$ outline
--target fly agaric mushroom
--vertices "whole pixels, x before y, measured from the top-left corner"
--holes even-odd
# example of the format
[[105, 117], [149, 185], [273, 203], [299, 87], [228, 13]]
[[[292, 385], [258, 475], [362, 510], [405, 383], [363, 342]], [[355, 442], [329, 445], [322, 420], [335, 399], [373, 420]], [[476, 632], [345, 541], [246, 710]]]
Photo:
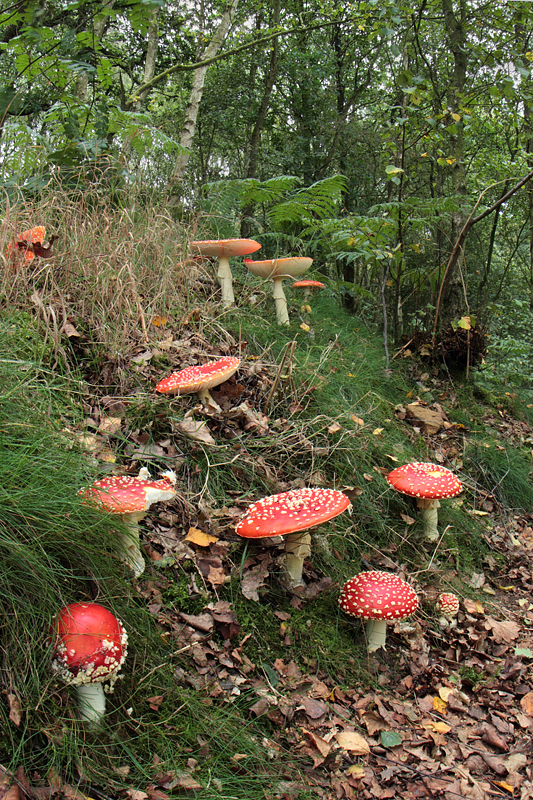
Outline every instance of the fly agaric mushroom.
[[289, 324], [289, 318], [287, 308], [287, 303], [282, 284], [284, 278], [290, 277], [295, 278], [302, 274], [310, 267], [313, 262], [313, 258], [303, 257], [291, 257], [285, 258], [256, 261], [245, 258], [244, 262], [248, 269], [254, 274], [264, 279], [272, 278], [273, 282], [273, 295], [276, 307], [277, 323], [285, 325]]
[[48, 247], [44, 247], [45, 231], [45, 227], [41, 225], [32, 228], [16, 236], [14, 240], [7, 245], [6, 251], [6, 255], [11, 258], [14, 262], [21, 261], [23, 265], [27, 265], [37, 256], [41, 258], [51, 258], [53, 254], [53, 243], [58, 237], [54, 235], [50, 237]]
[[133, 571], [136, 578], [144, 572], [145, 562], [140, 549], [140, 531], [138, 523], [147, 513], [152, 504], [172, 499], [176, 494], [175, 488], [176, 476], [172, 471], [164, 472], [160, 480], [150, 480], [147, 468], [141, 468], [138, 477], [124, 476], [109, 476], [95, 482], [89, 487], [79, 491], [85, 501], [94, 501], [107, 511], [121, 516], [128, 528], [128, 535], [123, 537], [124, 561]]
[[155, 391], [167, 395], [197, 394], [199, 399], [205, 406], [210, 405], [217, 411], [221, 410], [210, 394], [209, 390], [230, 379], [240, 366], [240, 359], [229, 356], [205, 364], [192, 366], [171, 374], [156, 385]]
[[401, 620], [413, 614], [418, 607], [418, 598], [413, 588], [405, 581], [395, 574], [379, 571], [369, 571], [360, 573], [346, 582], [341, 591], [338, 601], [340, 607], [348, 615], [366, 620], [367, 650], [373, 652], [380, 648], [385, 649], [386, 637], [386, 622], [394, 620]]
[[105, 713], [106, 700], [103, 685], [103, 681], [110, 681], [106, 691], [111, 692], [126, 656], [127, 648], [127, 635], [121, 622], [106, 607], [93, 603], [74, 603], [63, 608], [56, 617], [52, 626], [52, 640], [54, 651], [52, 667], [67, 684], [74, 686], [76, 692], [79, 712], [82, 720], [95, 723], [99, 722]]
[[228, 307], [234, 304], [234, 297], [232, 275], [229, 263], [229, 258], [233, 256], [240, 256], [250, 254], [260, 249], [261, 244], [253, 240], [247, 239], [227, 239], [223, 240], [211, 240], [195, 241], [191, 242], [190, 246], [192, 250], [206, 256], [218, 257], [218, 277], [220, 281], [222, 294], [222, 302], [224, 307]]
[[462, 484], [452, 471], [444, 467], [426, 462], [413, 462], [397, 468], [388, 474], [387, 480], [392, 487], [402, 493], [417, 499], [417, 505], [422, 511], [422, 518], [424, 522], [424, 534], [427, 541], [432, 542], [438, 540], [438, 509], [440, 505], [439, 499], [454, 497], [462, 491]]
[[286, 536], [283, 566], [284, 577], [283, 581], [287, 589], [293, 590], [305, 585], [302, 577], [304, 560], [309, 557], [311, 549], [311, 536], [308, 529], [319, 525], [335, 517], [351, 506], [349, 498], [340, 491], [324, 488], [301, 488], [266, 497], [252, 504], [244, 517], [236, 526], [236, 533], [244, 538], [263, 538], [279, 536]]
[[449, 628], [453, 627], [457, 624], [455, 618], [459, 612], [460, 604], [459, 599], [455, 594], [448, 592], [440, 594], [437, 598], [436, 603], [436, 607], [441, 616], [439, 618], [439, 624], [444, 628]]

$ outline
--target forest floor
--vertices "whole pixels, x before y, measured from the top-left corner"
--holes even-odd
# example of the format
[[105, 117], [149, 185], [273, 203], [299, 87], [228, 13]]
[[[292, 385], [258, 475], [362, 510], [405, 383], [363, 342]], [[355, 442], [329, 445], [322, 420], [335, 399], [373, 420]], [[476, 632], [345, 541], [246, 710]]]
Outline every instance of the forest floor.
[[[403, 460], [406, 447], [431, 459], [461, 469], [465, 426], [450, 419], [449, 409], [460, 405], [447, 378], [431, 377], [412, 359], [409, 384], [416, 388], [392, 401], [360, 387], [377, 369], [356, 366], [371, 344], [348, 330], [354, 351], [346, 356], [328, 308], [322, 352], [337, 347], [329, 373], [295, 381], [282, 357], [300, 329], [288, 333], [275, 354], [225, 342], [224, 337], [203, 338], [186, 319], [179, 330], [165, 331], [157, 317], [156, 345], [136, 345], [125, 360], [143, 395], [111, 393], [118, 365], [107, 364], [91, 380], [91, 395], [84, 394], [84, 423], [65, 431], [102, 467], [136, 475], [141, 464], [172, 463], [182, 474], [176, 499], [153, 510], [143, 521], [143, 544], [149, 567], [133, 585], [134, 598], [151, 614], [160, 639], [168, 646], [173, 685], [181, 687], [202, 710], [233, 709], [255, 748], [263, 751], [262, 765], [235, 738], [225, 742], [225, 770], [245, 785], [253, 778], [256, 795], [225, 788], [216, 773], [205, 778], [217, 744], [217, 730], [180, 746], [180, 769], [166, 767], [153, 744], [149, 781], [127, 780], [140, 758], [115, 769], [121, 780], [101, 786], [80, 776], [77, 784], [61, 775], [0, 768], [0, 800], [110, 800], [168, 800], [193, 796], [205, 800], [307, 800], [455, 798], [531, 800], [533, 789], [533, 514], [507, 510], [498, 492], [467, 484], [470, 500], [459, 510], [466, 550], [470, 528], [483, 550], [476, 570], [465, 569], [451, 529], [432, 547], [406, 541], [419, 525], [408, 513], [393, 521], [384, 463]], [[305, 564], [306, 589], [289, 597], [278, 584], [280, 542], [263, 540], [243, 546], [234, 525], [263, 486], [273, 495], [303, 483], [332, 484], [340, 444], [363, 465], [351, 485], [352, 461], [346, 463], [344, 481], [335, 486], [348, 494], [353, 504], [352, 539], [343, 550], [341, 522], [331, 524], [329, 537]], [[365, 568], [389, 570], [408, 578], [420, 596], [420, 609], [412, 619], [389, 626], [387, 648], [368, 656], [362, 623], [344, 618], [337, 606], [340, 581], [353, 561], [353, 573]], [[193, 398], [155, 398], [150, 390], [161, 376], [161, 355], [167, 359], [166, 371], [230, 353], [244, 357], [240, 373], [212, 393], [219, 407], [200, 407]], [[157, 734], [184, 740], [179, 726], [169, 724], [168, 705], [173, 688], [143, 692], [161, 666], [148, 660], [136, 666], [144, 683], [130, 674], [122, 686], [137, 687], [136, 702]], [[530, 425], [502, 404], [485, 407], [483, 426], [494, 434], [496, 450], [509, 442], [527, 451], [533, 441]], [[342, 371], [342, 392], [353, 378], [362, 401], [345, 403], [337, 415], [304, 418], [308, 402]], [[433, 605], [442, 587], [452, 587], [462, 596], [459, 615], [443, 628]], [[128, 718], [127, 701], [116, 701], [115, 727], [124, 743], [148, 725]], [[374, 514], [388, 515], [381, 539], [355, 538], [357, 526], [373, 531]], [[24, 717], [15, 694], [8, 694], [10, 723], [22, 730]], [[69, 345], [82, 351], [83, 339], [72, 323]], [[434, 432], [424, 422], [424, 409], [442, 420]], [[59, 696], [65, 716], [72, 702], [66, 689]], [[337, 661], [334, 649], [337, 636], [348, 648]], [[217, 472], [222, 485], [218, 492], [206, 488]], [[64, 727], [47, 733], [49, 741], [64, 738]], [[417, 562], [408, 563], [406, 552], [417, 553]], [[341, 390], [332, 387], [332, 398], [341, 398]], [[330, 464], [332, 476], [320, 471]]]

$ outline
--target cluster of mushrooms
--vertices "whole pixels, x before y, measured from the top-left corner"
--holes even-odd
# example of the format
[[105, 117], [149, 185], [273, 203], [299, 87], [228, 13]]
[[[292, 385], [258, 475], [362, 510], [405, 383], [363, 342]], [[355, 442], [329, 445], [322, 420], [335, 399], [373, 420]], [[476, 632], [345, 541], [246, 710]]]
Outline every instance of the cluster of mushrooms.
[[[59, 676], [76, 689], [80, 719], [97, 724], [105, 712], [105, 690], [111, 691], [126, 656], [127, 636], [122, 623], [106, 608], [94, 603], [74, 603], [60, 610], [52, 626], [53, 667]], [[251, 504], [235, 530], [243, 539], [268, 539], [286, 537], [281, 570], [281, 582], [286, 589], [294, 593], [305, 586], [303, 575], [304, 563], [311, 553], [310, 530], [351, 509], [350, 500], [343, 492], [328, 488], [301, 488], [263, 498]], [[107, 512], [121, 515], [128, 528], [121, 544], [121, 557], [137, 578], [144, 572], [145, 564], [140, 544], [139, 522], [154, 503], [170, 501], [176, 494], [176, 476], [170, 470], [154, 481], [144, 467], [137, 476], [107, 476], [79, 492], [83, 502], [93, 503]], [[386, 622], [405, 619], [418, 609], [419, 600], [412, 586], [395, 574], [381, 571], [366, 571], [358, 574], [345, 583], [338, 598], [339, 607], [348, 615], [365, 620], [368, 652], [386, 647]], [[431, 463], [416, 462], [396, 468], [386, 478], [395, 490], [415, 498], [422, 512], [426, 540], [433, 543], [439, 538], [437, 510], [441, 499], [458, 495], [462, 484], [450, 470]], [[233, 376], [241, 364], [238, 358], [226, 357], [175, 372], [158, 383], [154, 391], [170, 396], [195, 393], [204, 405], [220, 410], [209, 392]], [[229, 257], [252, 253], [261, 246], [251, 240], [193, 241], [191, 249], [203, 255], [218, 256], [223, 303], [226, 307], [234, 302]], [[278, 324], [289, 323], [281, 281], [285, 277], [296, 277], [309, 267], [313, 260], [293, 258], [262, 261], [244, 260], [250, 270], [262, 278], [273, 278]], [[459, 608], [458, 598], [449, 592], [439, 595], [436, 603], [440, 625], [451, 626]]]

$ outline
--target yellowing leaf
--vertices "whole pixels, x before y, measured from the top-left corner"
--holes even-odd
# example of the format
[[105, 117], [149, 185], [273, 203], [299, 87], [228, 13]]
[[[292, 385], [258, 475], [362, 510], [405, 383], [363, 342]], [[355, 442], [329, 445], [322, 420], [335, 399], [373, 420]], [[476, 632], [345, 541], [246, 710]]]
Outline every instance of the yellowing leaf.
[[435, 711], [441, 714], [445, 715], [447, 712], [447, 704], [444, 700], [437, 696], [433, 696], [433, 707]]
[[434, 732], [444, 734], [448, 733], [452, 727], [441, 721], [426, 720], [422, 723], [424, 728], [433, 730]]
[[458, 122], [461, 118], [461, 115], [456, 113], [452, 113], [451, 116], [454, 120]]
[[385, 428], [377, 428], [373, 430], [373, 435], [377, 436], [381, 435], [384, 429]]
[[468, 316], [464, 316], [458, 320], [458, 327], [459, 327], [465, 330], [470, 330], [472, 326], [471, 323], [471, 318]]
[[361, 778], [365, 776], [365, 768], [360, 765], [354, 764], [349, 766], [345, 773], [347, 775], [354, 778]]
[[210, 543], [214, 543], [218, 541], [218, 537], [208, 534], [196, 528], [191, 527], [184, 539], [200, 546], [207, 547]]
[[446, 157], [446, 162], [451, 165], [452, 164], [454, 163], [456, 159], [453, 157], [448, 157], [447, 159]]
[[310, 326], [305, 323], [301, 323], [300, 326], [301, 329], [307, 332], [310, 330]]
[[157, 327], [163, 327], [167, 324], [168, 318], [163, 316], [158, 315], [154, 315], [150, 320], [151, 324]]
[[364, 425], [364, 420], [360, 418], [355, 415], [351, 415], [351, 418], [353, 422], [354, 422], [356, 426], [360, 426]]
[[351, 752], [357, 755], [364, 755], [370, 753], [370, 748], [366, 740], [359, 734], [353, 731], [342, 731], [337, 733], [335, 737], [338, 743], [342, 748]]

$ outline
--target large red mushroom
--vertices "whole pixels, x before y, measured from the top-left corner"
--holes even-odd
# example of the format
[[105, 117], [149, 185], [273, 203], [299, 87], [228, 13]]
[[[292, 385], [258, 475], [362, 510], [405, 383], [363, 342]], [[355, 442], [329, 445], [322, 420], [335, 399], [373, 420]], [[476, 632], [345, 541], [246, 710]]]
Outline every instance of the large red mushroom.
[[104, 691], [103, 682], [108, 682], [107, 692], [111, 692], [127, 653], [127, 634], [121, 622], [106, 607], [93, 603], [74, 603], [63, 608], [56, 617], [52, 626], [52, 642], [54, 650], [52, 669], [68, 684], [74, 686], [76, 692], [80, 716], [82, 720], [94, 723], [99, 722], [105, 713], [106, 700]]
[[147, 468], [142, 468], [138, 477], [126, 476], [109, 476], [96, 481], [90, 486], [79, 491], [85, 502], [94, 502], [107, 511], [121, 516], [128, 528], [128, 535], [123, 538], [124, 561], [133, 571], [136, 577], [144, 573], [145, 563], [140, 547], [140, 531], [138, 523], [147, 514], [149, 509], [154, 503], [172, 499], [177, 494], [175, 489], [176, 475], [171, 471], [165, 472], [159, 480], [150, 480]]
[[252, 504], [243, 518], [236, 526], [236, 533], [242, 537], [252, 539], [285, 536], [285, 554], [283, 564], [283, 581], [287, 589], [294, 590], [305, 585], [302, 577], [304, 560], [309, 557], [311, 550], [311, 536], [308, 530], [333, 518], [351, 507], [349, 498], [341, 491], [325, 488], [302, 488], [268, 496]]
[[454, 497], [462, 491], [462, 484], [452, 471], [444, 467], [428, 462], [412, 462], [394, 469], [387, 476], [387, 480], [394, 489], [409, 496], [416, 498], [418, 507], [422, 510], [422, 518], [424, 522], [424, 534], [427, 541], [432, 542], [437, 541], [439, 535], [438, 530], [438, 509], [440, 505], [439, 499]]
[[368, 651], [373, 652], [381, 648], [385, 649], [386, 639], [386, 621], [401, 620], [413, 614], [418, 607], [418, 598], [413, 588], [405, 581], [395, 574], [381, 571], [368, 571], [360, 573], [345, 583], [338, 598], [339, 606], [347, 614], [367, 621], [366, 630]]
[[195, 365], [173, 373], [159, 382], [155, 387], [155, 391], [162, 394], [171, 395], [196, 394], [204, 406], [212, 406], [217, 412], [221, 410], [210, 394], [209, 390], [230, 379], [240, 366], [240, 358], [228, 356], [220, 359], [208, 362], [202, 365]]

